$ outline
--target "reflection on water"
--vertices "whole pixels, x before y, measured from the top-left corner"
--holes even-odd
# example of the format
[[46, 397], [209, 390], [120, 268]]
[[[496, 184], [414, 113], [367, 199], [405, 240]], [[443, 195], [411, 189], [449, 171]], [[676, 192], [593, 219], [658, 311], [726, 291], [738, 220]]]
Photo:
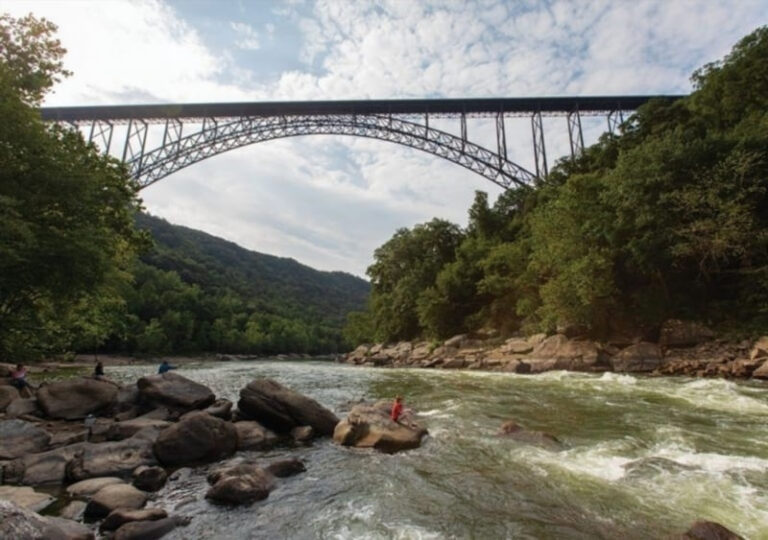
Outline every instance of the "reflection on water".
[[[398, 369], [357, 368], [322, 362], [262, 362], [186, 365], [180, 373], [211, 387], [217, 395], [236, 401], [241, 388], [256, 376], [268, 376], [316, 399], [342, 416], [349, 400], [389, 398], [400, 392], [421, 415], [431, 434], [420, 449], [392, 456], [341, 448], [324, 439], [311, 447], [248, 453], [248, 457], [265, 461], [290, 455], [305, 459], [308, 472], [282, 481], [267, 500], [245, 508], [227, 509], [210, 505], [203, 497], [206, 490], [204, 468], [165, 487], [156, 503], [193, 519], [191, 525], [173, 532], [168, 538], [182, 539], [319, 538], [423, 539], [434, 538], [659, 538], [685, 531], [694, 519], [716, 520], [748, 538], [768, 538], [768, 386], [711, 379], [638, 378], [627, 375], [554, 372], [536, 376], [490, 373]], [[495, 437], [496, 429], [506, 419], [515, 419], [527, 428], [551, 432], [566, 444], [564, 450], [554, 451]], [[132, 366], [111, 369], [124, 382], [151, 372], [154, 368]]]

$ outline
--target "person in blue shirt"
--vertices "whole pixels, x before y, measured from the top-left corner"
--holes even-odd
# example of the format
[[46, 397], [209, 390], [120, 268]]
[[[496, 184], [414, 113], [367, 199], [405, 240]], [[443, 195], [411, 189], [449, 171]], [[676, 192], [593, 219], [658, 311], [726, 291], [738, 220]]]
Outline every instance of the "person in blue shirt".
[[164, 359], [159, 368], [157, 373], [162, 374], [174, 369], [176, 369], [176, 367], [171, 365], [165, 360]]

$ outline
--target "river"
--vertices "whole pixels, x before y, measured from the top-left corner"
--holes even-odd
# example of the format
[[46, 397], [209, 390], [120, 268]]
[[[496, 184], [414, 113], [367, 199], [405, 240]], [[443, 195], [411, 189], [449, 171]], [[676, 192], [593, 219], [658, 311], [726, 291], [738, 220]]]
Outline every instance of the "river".
[[[190, 525], [167, 536], [172, 539], [340, 539], [355, 538], [386, 539], [470, 538], [649, 539], [684, 532], [694, 520], [704, 518], [721, 523], [749, 539], [768, 539], [768, 385], [732, 382], [720, 379], [648, 378], [608, 373], [599, 375], [553, 372], [534, 376], [461, 371], [359, 368], [319, 361], [251, 362], [187, 364], [179, 373], [210, 386], [218, 396], [237, 401], [239, 389], [256, 377], [270, 377], [319, 401], [342, 416], [348, 400], [389, 398], [400, 392], [431, 432], [421, 448], [392, 456], [338, 447], [329, 440], [316, 441], [311, 447], [244, 454], [261, 462], [294, 455], [306, 461], [307, 473], [280, 481], [268, 499], [250, 507], [230, 509], [214, 506], [205, 501], [205, 468], [196, 469], [189, 477], [167, 484], [155, 502], [173, 513], [193, 517]], [[512, 418], [528, 428], [552, 433], [565, 444], [564, 450], [550, 450], [494, 436], [501, 423]], [[127, 382], [151, 371], [149, 366], [112, 367], [109, 374]]]

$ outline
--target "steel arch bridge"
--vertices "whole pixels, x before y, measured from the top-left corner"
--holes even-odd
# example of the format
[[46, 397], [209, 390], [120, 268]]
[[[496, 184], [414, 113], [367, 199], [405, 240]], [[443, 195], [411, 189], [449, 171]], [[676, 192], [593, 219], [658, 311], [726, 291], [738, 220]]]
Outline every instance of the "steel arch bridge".
[[[85, 132], [88, 141], [95, 144], [106, 154], [116, 151], [142, 189], [181, 169], [210, 157], [250, 144], [287, 137], [316, 134], [350, 135], [389, 141], [427, 152], [462, 166], [505, 188], [528, 186], [548, 175], [543, 116], [566, 117], [571, 156], [575, 157], [584, 150], [581, 116], [605, 116], [608, 130], [612, 134], [624, 120], [624, 116], [652, 98], [675, 100], [683, 96], [615, 96], [393, 100], [136, 105], [44, 108], [40, 112], [44, 121], [70, 125]], [[530, 117], [535, 171], [529, 171], [512, 160], [507, 150], [506, 117]], [[490, 149], [473, 142], [468, 137], [467, 118], [495, 118], [496, 134], [496, 149]], [[430, 118], [453, 118], [459, 121], [459, 134], [455, 135], [430, 126]], [[122, 148], [113, 148], [113, 139], [123, 134]], [[147, 149], [148, 139], [157, 141], [157, 147]]]

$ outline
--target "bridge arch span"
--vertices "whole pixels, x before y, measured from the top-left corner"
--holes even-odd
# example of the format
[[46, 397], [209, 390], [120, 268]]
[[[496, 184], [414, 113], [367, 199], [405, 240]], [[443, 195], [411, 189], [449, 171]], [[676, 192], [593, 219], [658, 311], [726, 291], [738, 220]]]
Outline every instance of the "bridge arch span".
[[232, 119], [225, 123], [204, 122], [200, 130], [185, 136], [172, 139], [165, 138], [163, 144], [126, 161], [133, 177], [139, 181], [142, 187], [146, 187], [177, 171], [208, 158], [244, 146], [281, 138], [319, 134], [357, 136], [392, 142], [423, 151], [460, 165], [505, 188], [530, 186], [535, 180], [535, 175], [519, 165], [486, 148], [441, 130], [399, 118], [382, 115], [347, 115], [313, 116], [297, 116], [254, 118], [247, 117]]

